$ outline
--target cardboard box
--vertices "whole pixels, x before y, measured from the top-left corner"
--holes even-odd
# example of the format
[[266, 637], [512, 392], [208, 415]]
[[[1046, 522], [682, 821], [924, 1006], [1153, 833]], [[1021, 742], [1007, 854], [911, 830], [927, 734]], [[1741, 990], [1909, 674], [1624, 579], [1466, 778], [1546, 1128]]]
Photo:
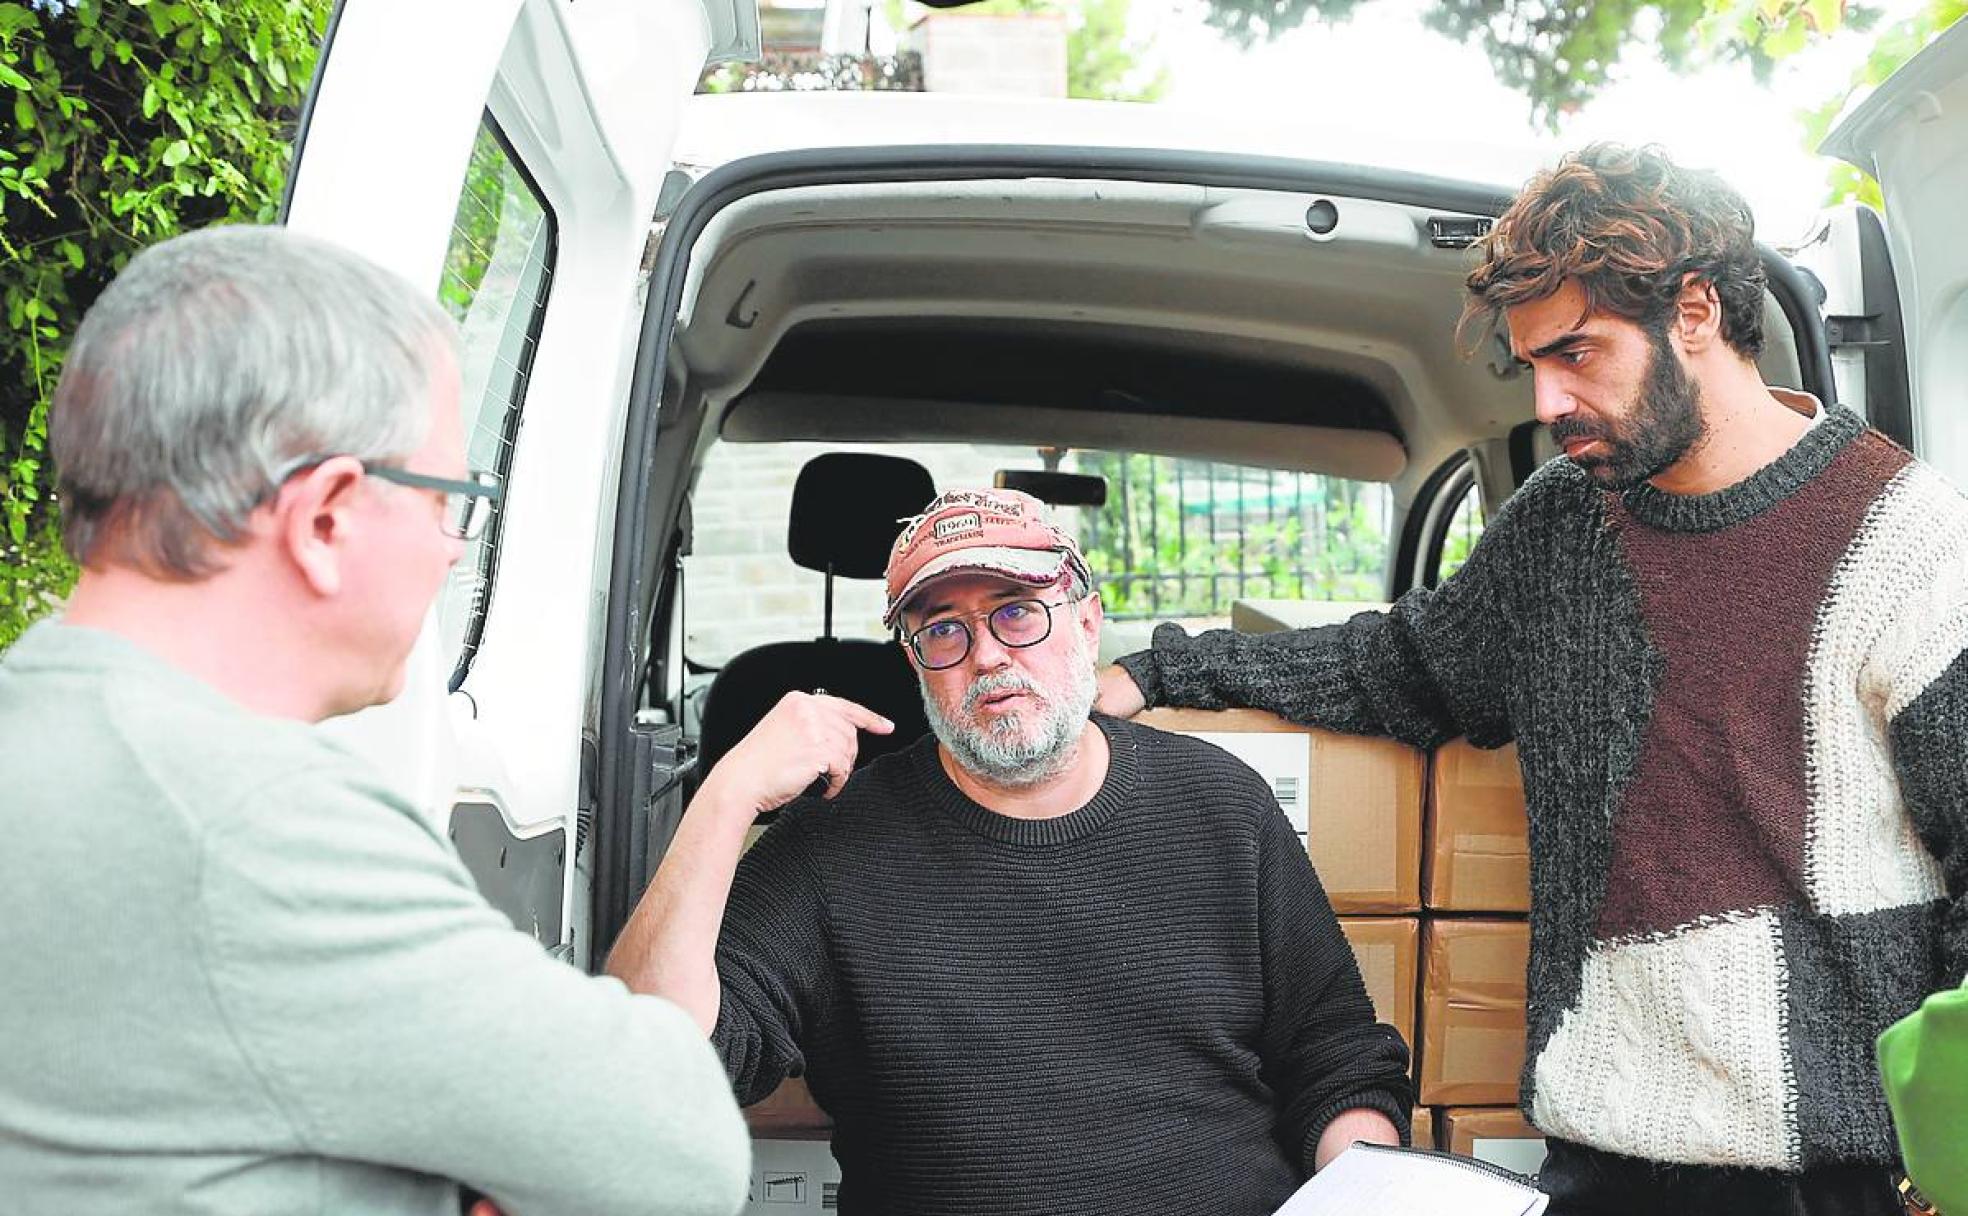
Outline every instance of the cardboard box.
[[744, 1216], [813, 1216], [837, 1210], [840, 1170], [827, 1144], [801, 1140], [763, 1139], [753, 1141], [753, 1157], [747, 1205], [742, 1209]]
[[1436, 1130], [1430, 1109], [1426, 1107], [1416, 1107], [1411, 1115], [1411, 1143], [1413, 1147], [1426, 1149], [1438, 1147]]
[[1362, 612], [1387, 610], [1391, 605], [1385, 602], [1360, 602], [1254, 598], [1233, 601], [1230, 614], [1231, 629], [1246, 633], [1263, 633], [1341, 623]]
[[1288, 816], [1304, 827], [1309, 854], [1335, 910], [1341, 914], [1405, 914], [1420, 909], [1421, 799], [1425, 763], [1421, 752], [1395, 741], [1346, 735], [1293, 725], [1269, 713], [1247, 709], [1212, 711], [1160, 708], [1143, 712], [1136, 721], [1159, 729], [1205, 737], [1249, 762], [1270, 782]]
[[1521, 920], [1479, 919], [1429, 919], [1423, 927], [1419, 1049], [1421, 1102], [1431, 1105], [1503, 1105], [1516, 1103], [1525, 1048], [1526, 963], [1529, 945], [1529, 924]]
[[1527, 912], [1529, 908], [1529, 864], [1525, 794], [1515, 744], [1493, 750], [1478, 749], [1458, 738], [1435, 752], [1430, 772], [1426, 846], [1424, 852], [1424, 904], [1431, 910], [1485, 912]]
[[1543, 1136], [1524, 1119], [1516, 1107], [1452, 1107], [1442, 1110], [1439, 1127], [1440, 1147], [1448, 1151], [1486, 1161], [1525, 1175], [1536, 1174], [1546, 1156]]
[[1395, 1027], [1411, 1046], [1413, 1041], [1419, 959], [1420, 921], [1411, 917], [1341, 917], [1339, 924], [1353, 950], [1378, 1020]]
[[804, 1081], [799, 1078], [789, 1078], [767, 1097], [745, 1109], [744, 1113], [753, 1137], [789, 1139], [829, 1139], [833, 1123], [825, 1111], [816, 1104]]

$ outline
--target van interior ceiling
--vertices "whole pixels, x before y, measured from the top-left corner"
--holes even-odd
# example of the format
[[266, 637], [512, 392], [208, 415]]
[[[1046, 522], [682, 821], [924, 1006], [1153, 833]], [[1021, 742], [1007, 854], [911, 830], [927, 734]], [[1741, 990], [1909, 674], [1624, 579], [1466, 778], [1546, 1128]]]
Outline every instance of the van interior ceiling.
[[[685, 407], [710, 411], [700, 442], [808, 439], [1029, 440], [1112, 447], [1118, 434], [1170, 455], [1219, 456], [1392, 483], [1396, 503], [1409, 503], [1424, 478], [1462, 450], [1500, 443], [1529, 416], [1529, 389], [1499, 339], [1456, 334], [1473, 218], [1378, 200], [1170, 183], [1033, 178], [1016, 180], [894, 182], [783, 188], [746, 197], [715, 215], [694, 246], [679, 314], [675, 348], [689, 384]], [[1773, 299], [1766, 371], [1775, 383], [1797, 384], [1797, 354]]]
[[1491, 351], [1465, 359], [1453, 336], [1467, 251], [1433, 244], [1427, 210], [1373, 201], [1175, 184], [1037, 179], [1013, 181], [895, 183], [792, 188], [756, 195], [724, 209], [696, 242], [675, 340], [694, 402], [711, 413], [702, 442], [799, 440], [1043, 441], [1061, 446], [1112, 447], [1149, 440], [1161, 454], [1211, 456], [1395, 483], [1396, 496], [1454, 453], [1523, 419], [1527, 395], [1509, 361]]
[[[1492, 511], [1537, 460], [1528, 381], [1495, 334], [1462, 340], [1456, 332], [1476, 219], [1401, 203], [1253, 188], [1036, 177], [1013, 180], [887, 182], [774, 188], [737, 199], [711, 217], [689, 251], [659, 429], [668, 432], [683, 495], [713, 443], [1015, 443], [1032, 449], [1130, 451], [1388, 483], [1396, 530], [1428, 479], [1473, 453], [1478, 492]], [[1767, 369], [1778, 383], [1796, 383], [1797, 356], [1774, 300]]]

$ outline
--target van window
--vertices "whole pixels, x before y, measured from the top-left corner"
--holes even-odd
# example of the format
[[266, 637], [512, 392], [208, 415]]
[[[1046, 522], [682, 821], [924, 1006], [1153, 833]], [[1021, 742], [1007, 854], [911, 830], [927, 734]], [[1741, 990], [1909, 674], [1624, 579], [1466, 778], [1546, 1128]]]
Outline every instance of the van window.
[[[470, 465], [497, 473], [507, 484], [506, 501], [511, 500], [510, 463], [541, 324], [553, 280], [557, 222], [542, 196], [489, 116], [481, 124], [455, 217], [439, 293], [441, 302], [458, 322], [462, 333], [462, 399]], [[455, 566], [438, 604], [444, 652], [454, 657], [451, 688], [462, 685], [478, 645], [492, 593], [501, 527], [502, 505]]]
[[1377, 601], [1384, 596], [1392, 497], [1386, 485], [1321, 475], [1147, 454], [1072, 453], [1064, 467], [1102, 476], [1108, 483], [1108, 505], [1090, 516], [1079, 535], [1111, 619], [1194, 620], [1215, 624], [1227, 619], [1235, 602], [1246, 599], [1345, 602]]
[[1486, 521], [1478, 488], [1472, 479], [1451, 515], [1442, 542], [1434, 585], [1456, 573], [1464, 563], [1482, 533]]
[[[927, 467], [938, 490], [991, 485], [998, 469], [1056, 469], [1102, 476], [1108, 485], [1105, 508], [1054, 508], [1054, 519], [1079, 537], [1105, 606], [1115, 647], [1144, 644], [1152, 622], [1174, 619], [1198, 629], [1225, 625], [1237, 600], [1377, 601], [1384, 598], [1392, 495], [1385, 484], [1144, 454], [1079, 451], [1058, 454], [1032, 446], [931, 444], [716, 443], [708, 451], [692, 497], [693, 545], [684, 567], [685, 654], [694, 665], [716, 667], [753, 646], [821, 635], [824, 575], [795, 566], [786, 552], [792, 487], [805, 461], [826, 451], [870, 451], [913, 458]], [[848, 638], [880, 638], [884, 589], [878, 580], [836, 579], [833, 633]]]

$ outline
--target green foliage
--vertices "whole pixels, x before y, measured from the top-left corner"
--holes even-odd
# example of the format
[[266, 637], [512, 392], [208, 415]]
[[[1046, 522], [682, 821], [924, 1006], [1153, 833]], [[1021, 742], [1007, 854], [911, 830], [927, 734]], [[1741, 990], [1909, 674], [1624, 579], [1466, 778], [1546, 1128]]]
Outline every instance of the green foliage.
[[[1606, 85], [1624, 53], [1636, 45], [1680, 71], [1724, 61], [1747, 61], [1761, 78], [1777, 60], [1802, 48], [1811, 39], [1847, 25], [1864, 30], [1879, 18], [1879, 9], [1842, 0], [1595, 0], [1435, 0], [1423, 14], [1423, 23], [1454, 40], [1483, 48], [1499, 81], [1527, 95], [1535, 121], [1554, 130], [1562, 117], [1586, 104]], [[1240, 44], [1247, 44], [1296, 28], [1309, 19], [1335, 24], [1347, 20], [1365, 0], [1210, 0], [1209, 23]]]
[[463, 322], [491, 264], [507, 194], [506, 165], [510, 163], [491, 128], [482, 124], [477, 135], [453, 223], [453, 233], [439, 290], [439, 300], [457, 321]]
[[[1872, 31], [1882, 17], [1881, 8], [1851, 0], [1560, 0], [1435, 0], [1423, 13], [1423, 23], [1453, 40], [1482, 47], [1499, 81], [1523, 93], [1531, 103], [1533, 121], [1555, 130], [1562, 117], [1586, 105], [1609, 82], [1614, 68], [1630, 49], [1656, 55], [1674, 70], [1691, 71], [1722, 62], [1747, 62], [1762, 80], [1776, 63], [1841, 30]], [[1968, 15], [1968, 0], [1926, 0], [1918, 13], [1878, 33], [1869, 56], [1847, 87], [1801, 116], [1807, 148], [1816, 148], [1857, 89], [1877, 84], [1950, 25]], [[1243, 46], [1294, 29], [1308, 20], [1343, 23], [1367, 0], [1209, 0], [1209, 23]], [[1830, 174], [1828, 201], [1852, 199], [1880, 206], [1878, 186], [1856, 169], [1841, 165]]]
[[1782, 59], [1803, 49], [1813, 37], [1831, 35], [1850, 22], [1865, 28], [1878, 19], [1879, 11], [1863, 7], [1848, 11], [1844, 0], [1706, 0], [1705, 10], [1695, 28], [1700, 47], [1710, 50], [1730, 44], [1753, 48], [1767, 61]]
[[[1928, 0], [1916, 14], [1884, 29], [1876, 37], [1867, 58], [1846, 86], [1819, 106], [1802, 114], [1806, 147], [1816, 148], [1858, 91], [1878, 85], [1954, 23], [1968, 17], [1968, 0]], [[1878, 184], [1854, 166], [1839, 164], [1828, 177], [1827, 202], [1856, 201], [1884, 210], [1884, 204]]]
[[1127, 27], [1133, 0], [984, 0], [961, 11], [976, 15], [1061, 14], [1068, 25], [1068, 97], [1112, 101], [1152, 102], [1158, 99], [1168, 86], [1167, 68], [1151, 66], [1152, 38], [1132, 38]]
[[1083, 525], [1083, 545], [1109, 616], [1121, 618], [1220, 616], [1238, 598], [1290, 598], [1320, 600], [1377, 600], [1382, 598], [1387, 544], [1385, 511], [1374, 512], [1375, 496], [1385, 494], [1384, 488], [1338, 478], [1250, 470], [1136, 454], [1085, 453], [1078, 455], [1079, 471], [1104, 477], [1110, 489], [1106, 506]]
[[[1531, 2], [1500, 5], [1483, 0], [1442, 0], [1424, 18], [1426, 24], [1456, 41], [1481, 46], [1501, 82], [1526, 94], [1531, 100], [1534, 120], [1554, 129], [1561, 117], [1582, 107], [1605, 86], [1636, 30], [1652, 24], [1656, 31], [1653, 41], [1662, 60], [1679, 70], [1689, 66], [1698, 48], [1694, 29], [1703, 12], [1703, 0], [1611, 0], [1590, 4]], [[1767, 65], [1751, 55], [1760, 68]]]
[[1438, 578], [1445, 580], [1461, 569], [1479, 539], [1486, 523], [1480, 493], [1473, 485], [1460, 503], [1451, 519], [1445, 536], [1438, 568]]
[[1153, 102], [1160, 99], [1170, 81], [1167, 67], [1152, 64], [1152, 39], [1131, 37], [1127, 28], [1132, 0], [1081, 0], [1077, 14], [1069, 16], [1068, 57], [1068, 97], [1113, 101]]
[[[1704, 0], [1601, 0], [1589, 4], [1558, 0], [1437, 0], [1423, 13], [1424, 24], [1454, 40], [1483, 48], [1499, 81], [1524, 93], [1531, 100], [1534, 120], [1553, 128], [1561, 116], [1580, 107], [1602, 88], [1637, 30], [1654, 26], [1659, 55], [1676, 68], [1687, 65], [1697, 52], [1696, 25], [1705, 13]], [[1343, 22], [1355, 12], [1363, 0], [1210, 0], [1209, 23], [1243, 45], [1293, 29], [1310, 19], [1331, 23]], [[1724, 53], [1744, 54], [1747, 49], [1731, 44]]]
[[48, 404], [73, 328], [98, 293], [137, 250], [179, 232], [223, 221], [273, 220], [285, 181], [292, 124], [310, 78], [331, 0], [43, 0], [36, 4], [0, 3], [0, 270], [0, 381], [14, 390], [0, 397], [0, 595], [0, 648], [67, 588], [73, 576], [53, 542], [56, 512], [45, 455]]
[[51, 521], [38, 527], [17, 544], [10, 536], [0, 534], [0, 652], [7, 648], [25, 628], [60, 604], [72, 588], [77, 572], [62, 547], [58, 530]]

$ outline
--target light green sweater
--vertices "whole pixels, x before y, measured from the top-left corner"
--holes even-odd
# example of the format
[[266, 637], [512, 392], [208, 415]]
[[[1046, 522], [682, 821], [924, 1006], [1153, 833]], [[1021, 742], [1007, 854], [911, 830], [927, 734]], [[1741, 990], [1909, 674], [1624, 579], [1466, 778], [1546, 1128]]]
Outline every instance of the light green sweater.
[[10, 1216], [193, 1213], [457, 1216], [457, 1181], [488, 1193], [510, 1214], [733, 1213], [745, 1198], [750, 1145], [718, 1057], [683, 1011], [555, 962], [482, 899], [447, 840], [349, 754], [306, 725], [257, 716], [114, 635], [44, 623], [0, 657], [0, 1205]]

